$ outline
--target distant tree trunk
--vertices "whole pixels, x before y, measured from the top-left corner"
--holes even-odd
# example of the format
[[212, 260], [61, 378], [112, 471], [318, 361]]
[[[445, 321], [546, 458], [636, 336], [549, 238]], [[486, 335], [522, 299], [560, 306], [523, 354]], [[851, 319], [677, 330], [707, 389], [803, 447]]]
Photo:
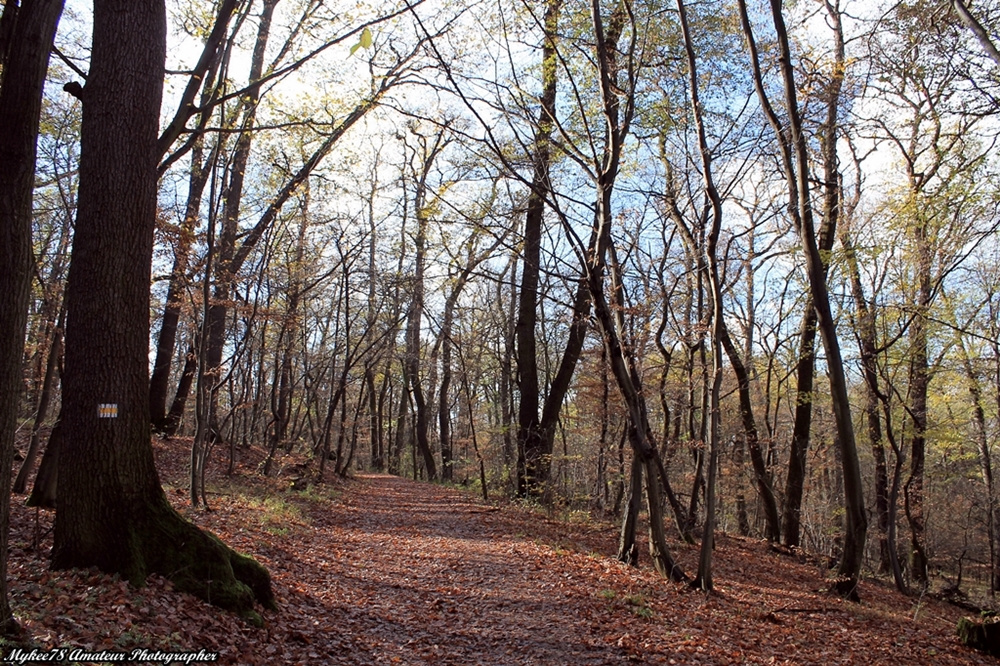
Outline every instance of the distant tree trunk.
[[1000, 588], [1000, 532], [1000, 507], [997, 500], [992, 469], [992, 460], [987, 427], [986, 410], [979, 378], [972, 364], [963, 341], [960, 335], [959, 342], [964, 372], [973, 408], [973, 430], [978, 453], [984, 493], [986, 500], [986, 522], [990, 556], [990, 595]]
[[413, 173], [415, 182], [414, 207], [417, 228], [412, 240], [414, 244], [414, 271], [411, 281], [411, 291], [405, 337], [404, 373], [409, 390], [409, 396], [400, 396], [404, 400], [412, 399], [414, 404], [414, 428], [415, 444], [421, 456], [429, 480], [437, 480], [437, 467], [430, 445], [428, 431], [428, 411], [420, 374], [421, 362], [421, 325], [424, 314], [425, 269], [428, 226], [430, 222], [426, 205], [428, 201], [428, 180], [433, 163], [450, 140], [446, 135], [446, 130], [442, 129], [429, 144], [423, 135], [417, 135], [422, 151], [417, 157], [421, 166]]
[[167, 415], [163, 429], [164, 435], [171, 437], [176, 434], [182, 421], [188, 396], [193, 385], [198, 367], [198, 357], [195, 346], [189, 346], [185, 355], [185, 363], [183, 367], [175, 396]]
[[33, 265], [32, 238], [32, 202], [42, 95], [50, 51], [63, 6], [62, 0], [39, 0], [19, 3], [10, 0], [5, 4], [0, 22], [0, 129], [0, 206], [0, 310], [3, 314], [0, 318], [0, 634], [13, 637], [19, 633], [19, 627], [11, 612], [7, 579], [7, 564], [11, 479], [21, 388], [21, 368]]
[[801, 507], [806, 471], [806, 463], [812, 422], [815, 355], [816, 315], [811, 296], [807, 296], [803, 315], [800, 326], [798, 352], [795, 371], [796, 379], [796, 400], [794, 414], [792, 438], [785, 489], [785, 503], [783, 515], [783, 544], [790, 548], [799, 546], [801, 537]]
[[734, 442], [733, 463], [737, 476], [736, 485], [735, 500], [737, 519], [737, 529], [739, 534], [745, 537], [751, 535], [751, 528], [747, 512], [744, 477], [742, 473], [744, 466], [744, 442], [738, 440]]
[[[442, 458], [442, 478], [448, 481], [452, 481], [454, 463], [451, 436], [450, 409], [451, 404], [452, 356], [453, 343], [452, 336], [456, 309], [462, 292], [476, 269], [485, 261], [492, 257], [501, 244], [506, 240], [508, 233], [504, 232], [497, 236], [493, 243], [484, 248], [478, 248], [473, 237], [469, 242], [467, 260], [452, 283], [450, 292], [445, 303], [440, 332], [438, 338], [441, 349], [441, 382], [438, 399], [439, 435]], [[459, 351], [460, 359], [463, 354]]]
[[287, 306], [281, 324], [277, 346], [278, 354], [276, 366], [277, 380], [275, 390], [272, 391], [272, 427], [270, 432], [268, 452], [262, 472], [265, 476], [269, 476], [277, 448], [285, 443], [289, 423], [292, 394], [292, 370], [293, 354], [299, 330], [300, 313], [299, 308], [302, 295], [303, 267], [306, 233], [309, 224], [308, 205], [309, 190], [307, 182], [302, 197], [302, 208], [296, 240], [294, 257], [288, 268]]
[[601, 394], [601, 421], [598, 445], [596, 484], [594, 496], [594, 501], [601, 511], [606, 511], [608, 506], [609, 480], [607, 476], [607, 463], [609, 446], [610, 418], [610, 384], [606, 354], [606, 350], [601, 345], [600, 370]]
[[[96, 566], [106, 572], [119, 572], [134, 584], [142, 584], [148, 574], [156, 572], [171, 578], [177, 588], [249, 616], [255, 600], [274, 608], [269, 574], [251, 558], [237, 554], [213, 536], [190, 524], [172, 509], [160, 486], [151, 448], [148, 392], [149, 288], [156, 205], [157, 136], [165, 60], [166, 16], [164, 2], [135, 3], [130, 0], [95, 0], [90, 73], [84, 91], [78, 215], [66, 297], [68, 311], [62, 421], [65, 436], [60, 453], [52, 561], [54, 569]], [[106, 220], [117, 220], [110, 230]]]
[[170, 276], [160, 329], [156, 339], [156, 354], [150, 379], [149, 395], [151, 418], [154, 429], [162, 432], [168, 428], [166, 405], [170, 374], [176, 342], [176, 338], [182, 307], [182, 298], [186, 286], [189, 257], [195, 236], [195, 228], [200, 216], [202, 196], [212, 170], [210, 164], [203, 164], [203, 141], [200, 136], [195, 141], [191, 154], [191, 162], [188, 185], [188, 194], [184, 219], [179, 229], [174, 252], [174, 261]]
[[61, 420], [57, 420], [50, 433], [31, 491], [26, 502], [26, 506], [50, 509], [56, 509], [56, 504], [58, 477], [58, 462], [62, 436]]
[[[384, 400], [380, 398], [381, 393], [376, 390], [375, 364], [377, 360], [373, 359], [365, 364], [364, 382], [367, 388], [370, 450], [372, 470], [380, 472], [385, 470], [386, 466], [385, 444], [382, 407]], [[369, 332], [375, 330], [378, 318], [378, 291], [376, 262], [377, 254], [377, 225], [374, 204], [378, 186], [377, 171], [373, 169], [371, 177], [371, 188], [366, 202], [368, 222], [368, 297], [366, 319], [366, 326]]]
[[385, 470], [384, 438], [382, 424], [382, 416], [379, 409], [379, 397], [376, 389], [374, 367], [368, 364], [365, 370], [365, 382], [368, 405], [370, 454], [372, 469], [379, 472]]
[[628, 497], [622, 519], [617, 560], [632, 566], [638, 566], [639, 556], [639, 551], [636, 539], [638, 521], [642, 500], [643, 463], [637, 454], [632, 456], [630, 480], [628, 488]]
[[859, 343], [863, 376], [865, 383], [865, 403], [866, 427], [875, 463], [875, 496], [877, 529], [879, 534], [879, 571], [886, 574], [898, 566], [895, 541], [889, 539], [890, 506], [887, 462], [880, 416], [879, 379], [876, 356], [877, 352], [875, 320], [865, 296], [861, 281], [861, 276], [852, 238], [848, 229], [844, 229], [839, 236], [844, 250], [855, 308], [854, 321]]
[[[807, 297], [799, 337], [799, 356], [796, 366], [797, 389], [791, 451], [786, 482], [784, 521], [784, 544], [789, 547], [799, 546], [800, 537], [800, 513], [806, 469], [806, 459], [811, 431], [815, 366], [815, 342], [818, 318], [814, 297], [811, 292]], [[832, 28], [835, 43], [834, 50], [835, 60], [825, 92], [826, 114], [818, 135], [823, 169], [823, 201], [822, 216], [818, 233], [818, 250], [821, 256], [826, 256], [831, 252], [841, 215], [842, 196], [837, 148], [838, 142], [838, 117], [846, 65], [846, 55], [839, 8], [828, 3], [828, 23]], [[825, 259], [822, 263], [822, 276], [825, 283], [829, 272], [829, 262]]]
[[766, 459], [760, 444], [757, 422], [754, 416], [751, 392], [751, 378], [735, 345], [732, 340], [725, 322], [721, 321], [719, 327], [720, 342], [725, 350], [737, 380], [740, 411], [746, 445], [749, 450], [759, 497], [763, 507], [766, 527], [765, 536], [769, 541], [777, 542], [780, 537], [780, 522], [777, 501]]
[[[64, 295], [65, 283], [65, 267], [69, 258], [69, 251], [72, 235], [72, 212], [68, 209], [64, 211], [59, 243], [48, 278], [48, 282], [43, 288], [41, 315], [48, 340], [46, 361], [40, 389], [37, 398], [28, 451], [16, 477], [13, 488], [14, 493], [24, 493], [28, 477], [33, 470], [41, 444], [41, 431], [48, 416], [48, 409], [57, 388], [62, 366], [62, 354], [66, 312]], [[40, 351], [37, 358], [40, 365], [43, 355]]]
[[[274, 10], [280, 0], [263, 0], [259, 19], [258, 30], [250, 65], [249, 79], [250, 85], [242, 100], [239, 134], [234, 147], [228, 181], [226, 185], [221, 228], [218, 239], [214, 292], [208, 316], [207, 334], [204, 341], [207, 351], [208, 372], [213, 382], [218, 382], [220, 373], [233, 280], [240, 267], [234, 263], [240, 213], [247, 166], [249, 159], [256, 122], [256, 116], [260, 93], [259, 81], [263, 73], [265, 56]], [[213, 422], [210, 427], [215, 430], [217, 425]]]
[[41, 429], [47, 416], [48, 409], [55, 386], [62, 355], [62, 342], [65, 314], [65, 308], [61, 308], [59, 319], [52, 335], [44, 378], [36, 409], [29, 443], [29, 447], [18, 473], [13, 486], [13, 493], [23, 493], [26, 487], [27, 479], [34, 467], [40, 445]]
[[[208, 372], [206, 346], [203, 344], [198, 347], [195, 419], [195, 433], [192, 440], [189, 470], [189, 493], [192, 506], [197, 507], [200, 501], [207, 508], [207, 499], [202, 485], [204, 464], [206, 459], [210, 434], [213, 402], [212, 397], [216, 391], [215, 382]], [[199, 334], [199, 341], [207, 340], [208, 315], [210, 310], [211, 276], [214, 267], [216, 243], [215, 244], [216, 215], [210, 215], [208, 222], [206, 240], [207, 247], [204, 276], [201, 287], [202, 295], [202, 325]]]
[[[516, 306], [517, 296], [516, 279], [518, 262], [516, 252], [509, 262], [508, 271], [510, 276], [509, 291], [510, 306], [507, 314], [501, 311], [504, 330], [502, 346], [500, 350], [500, 368], [501, 374], [498, 399], [500, 403], [500, 418], [503, 431], [503, 451], [504, 465], [513, 490], [517, 490], [516, 470], [523, 461], [519, 455], [520, 447], [516, 446], [513, 397], [515, 380], [512, 360], [515, 350]], [[503, 303], [504, 298], [503, 281], [497, 281], [497, 305]], [[513, 469], [514, 475], [509, 474]]]

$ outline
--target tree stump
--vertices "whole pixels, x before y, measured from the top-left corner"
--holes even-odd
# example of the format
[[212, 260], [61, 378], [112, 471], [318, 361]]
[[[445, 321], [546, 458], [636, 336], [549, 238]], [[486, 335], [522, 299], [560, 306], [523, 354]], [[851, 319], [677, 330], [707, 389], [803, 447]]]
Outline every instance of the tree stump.
[[1000, 616], [983, 614], [980, 618], [962, 617], [959, 621], [957, 627], [957, 633], [963, 644], [994, 656], [1000, 656]]

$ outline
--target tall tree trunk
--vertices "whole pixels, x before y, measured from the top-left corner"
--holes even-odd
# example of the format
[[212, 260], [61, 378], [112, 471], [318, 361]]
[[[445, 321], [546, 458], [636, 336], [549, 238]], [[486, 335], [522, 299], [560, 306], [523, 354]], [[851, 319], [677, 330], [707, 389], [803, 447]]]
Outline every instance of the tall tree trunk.
[[[815, 338], [817, 330], [818, 312], [814, 305], [815, 297], [810, 293], [807, 297], [799, 337], [799, 357], [796, 364], [796, 400], [791, 449], [786, 483], [784, 521], [784, 544], [789, 547], [798, 546], [800, 541], [801, 506], [806, 469], [806, 459], [811, 433], [815, 364]], [[834, 39], [834, 61], [825, 92], [826, 114], [819, 132], [820, 151], [823, 170], [823, 205], [817, 244], [820, 257], [828, 256], [832, 249], [841, 213], [841, 201], [842, 197], [837, 149], [838, 115], [846, 65], [845, 45], [838, 7], [827, 3], [827, 12]], [[829, 271], [829, 260], [822, 260], [822, 278], [825, 284]]]
[[211, 170], [210, 165], [202, 164], [203, 156], [202, 142], [199, 138], [192, 151], [187, 200], [184, 220], [180, 228], [174, 251], [174, 261], [170, 276], [164, 309], [156, 344], [156, 354], [150, 379], [149, 396], [151, 420], [155, 429], [162, 431], [167, 428], [167, 416], [166, 405], [170, 375], [182, 305], [182, 296], [185, 289], [189, 256], [194, 239], [195, 227], [200, 215], [201, 199]]
[[557, 47], [558, 26], [563, 0], [546, 0], [543, 20], [542, 69], [542, 92], [532, 148], [533, 174], [526, 208], [523, 243], [523, 265], [519, 293], [516, 325], [517, 375], [519, 392], [517, 437], [519, 452], [517, 475], [517, 492], [520, 497], [540, 497], [549, 478], [553, 438], [545, 432], [555, 423], [543, 424], [539, 418], [539, 380], [536, 339], [540, 253], [546, 197], [550, 191], [551, 137], [556, 116], [556, 104], [558, 61]]
[[[66, 297], [68, 311], [62, 421], [65, 432], [59, 463], [52, 563], [55, 568], [98, 566], [103, 571], [120, 573], [138, 585], [152, 572], [169, 576], [177, 588], [241, 613], [252, 614], [254, 599], [274, 608], [269, 576], [264, 568], [186, 521], [172, 509], [160, 486], [151, 448], [148, 392], [149, 288], [156, 205], [157, 136], [165, 57], [166, 17], [164, 2], [135, 3], [130, 0], [95, 0], [91, 70], [84, 90], [78, 215]], [[117, 220], [109, 231], [107, 219]]]
[[783, 544], [790, 548], [799, 546], [801, 537], [801, 508], [806, 472], [806, 463], [812, 423], [815, 358], [816, 313], [811, 296], [807, 296], [799, 332], [798, 356], [795, 367], [796, 385], [796, 400], [794, 414], [792, 438], [785, 489], [785, 504], [783, 514]]
[[638, 566], [639, 552], [636, 540], [637, 528], [643, 493], [643, 463], [638, 455], [633, 454], [626, 506], [622, 518], [622, 525], [620, 531], [619, 546], [617, 556], [618, 561], [625, 563], [631, 566]]
[[[149, 396], [151, 417], [154, 430], [165, 431], [173, 425], [166, 410], [166, 403], [183, 295], [187, 282], [187, 272], [205, 188], [224, 141], [224, 134], [218, 137], [208, 159], [204, 159], [204, 137], [201, 133], [211, 114], [211, 100], [215, 93], [215, 78], [222, 65], [224, 51], [221, 47], [222, 35], [235, 8], [235, 2], [228, 0], [220, 6], [213, 32], [205, 46], [205, 71], [203, 75], [193, 73], [191, 85], [197, 85], [196, 78], [203, 78], [201, 104], [203, 111], [198, 133], [192, 138], [187, 199], [183, 221], [180, 226], [174, 249], [174, 262], [171, 271], [160, 329], [156, 337], [156, 354], [150, 379]], [[168, 137], [161, 136], [159, 147], [165, 150]]]
[[198, 367], [198, 355], [194, 345], [189, 345], [185, 355], [185, 362], [182, 369], [176, 393], [166, 417], [163, 429], [164, 436], [172, 437], [177, 433], [182, 421], [187, 400], [194, 382]]
[[845, 228], [839, 236], [844, 250], [855, 308], [854, 322], [858, 337], [863, 377], [865, 384], [865, 404], [866, 428], [875, 464], [875, 501], [877, 527], [879, 536], [879, 573], [887, 573], [894, 570], [894, 561], [898, 564], [895, 542], [889, 539], [889, 527], [890, 515], [888, 469], [880, 415], [879, 382], [877, 363], [877, 346], [874, 314], [868, 304], [861, 281], [861, 274], [850, 232]]
[[0, 320], [0, 634], [12, 636], [20, 632], [9, 606], [7, 572], [10, 485], [21, 390], [21, 368], [33, 265], [32, 238], [32, 202], [42, 95], [50, 51], [63, 6], [62, 0], [37, 0], [23, 3], [7, 1], [0, 19], [0, 126], [0, 224], [0, 309], [4, 313]]
[[764, 508], [765, 526], [765, 537], [770, 541], [777, 542], [780, 537], [780, 524], [777, 501], [774, 490], [771, 476], [764, 453], [760, 445], [759, 433], [754, 415], [751, 393], [751, 378], [735, 345], [732, 340], [725, 322], [721, 319], [717, 332], [722, 347], [726, 352], [737, 380], [740, 412], [746, 446], [749, 451], [759, 498]]
[[[378, 299], [377, 268], [376, 260], [377, 254], [377, 221], [374, 207], [378, 184], [377, 170], [373, 169], [370, 179], [370, 188], [366, 202], [368, 223], [368, 255], [367, 272], [368, 284], [366, 325], [367, 331], [374, 331], [377, 325], [378, 313], [377, 303]], [[382, 408], [383, 401], [379, 399], [380, 394], [376, 389], [375, 367], [376, 359], [365, 363], [364, 381], [367, 388], [370, 450], [371, 465], [373, 470], [380, 472], [386, 468], [385, 445]]]
[[[788, 211], [803, 245], [810, 294], [817, 314], [817, 322], [826, 354], [832, 403], [843, 468], [845, 491], [845, 535], [843, 556], [840, 561], [834, 588], [842, 596], [857, 600], [857, 589], [864, 552], [867, 529], [862, 479], [851, 413], [846, 375], [826, 280], [827, 268], [815, 230], [810, 191], [809, 153], [798, 102], [793, 61], [784, 19], [781, 0], [770, 0], [771, 15], [776, 35], [787, 119], [783, 122], [774, 111], [764, 87], [759, 56], [745, 1], [739, 0], [740, 18], [750, 53], [756, 92], [779, 145], [782, 163], [788, 187]], [[842, 34], [839, 29], [839, 4], [834, 0], [828, 7], [828, 14], [835, 26], [838, 42], [842, 45]], [[833, 105], [829, 111], [835, 116], [837, 109]], [[841, 69], [834, 76], [843, 76]]]
[[992, 469], [992, 457], [989, 441], [985, 405], [979, 377], [974, 368], [961, 335], [959, 341], [963, 369], [973, 407], [973, 430], [978, 453], [984, 493], [986, 500], [986, 520], [990, 557], [990, 595], [1000, 588], [1000, 523], [1000, 507], [997, 500]]
[[[250, 84], [242, 101], [240, 131], [234, 147], [223, 206], [221, 230], [219, 234], [213, 297], [209, 311], [206, 341], [208, 372], [214, 383], [218, 381], [221, 369], [228, 313], [234, 278], [241, 267], [233, 264], [236, 253], [236, 244], [246, 171], [251, 150], [260, 93], [259, 81], [263, 73], [264, 61], [274, 9], [280, 0], [263, 0], [257, 35], [250, 66], [249, 79]], [[216, 424], [210, 426], [215, 430]]]
[[[599, 0], [592, 0], [591, 15], [595, 40], [595, 59], [598, 73], [602, 110], [607, 132], [596, 166], [594, 226], [585, 254], [585, 277], [612, 373], [627, 409], [630, 420], [629, 439], [634, 456], [638, 457], [644, 467], [649, 531], [649, 548], [654, 567], [660, 574], [673, 580], [686, 580], [686, 576], [673, 559], [666, 544], [663, 523], [660, 477], [661, 461], [650, 426], [641, 378], [635, 363], [634, 351], [625, 342], [626, 329], [623, 316], [625, 308], [622, 277], [611, 231], [613, 219], [611, 200], [620, 164], [621, 153], [634, 111], [634, 90], [624, 92], [619, 82], [618, 42], [627, 21], [627, 13], [621, 5], [613, 11], [606, 28]], [[605, 273], [609, 276], [613, 306], [606, 293]], [[626, 67], [635, 67], [635, 61], [629, 60]]]
[[452, 336], [455, 314], [459, 299], [465, 287], [476, 269], [484, 262], [491, 258], [502, 243], [506, 241], [507, 232], [498, 235], [492, 244], [484, 248], [478, 249], [475, 236], [469, 240], [467, 261], [451, 284], [451, 291], [446, 300], [442, 317], [441, 329], [438, 338], [441, 348], [441, 382], [438, 399], [439, 435], [442, 457], [442, 478], [448, 481], [453, 480], [453, 455], [451, 437], [450, 408], [451, 404], [452, 356], [453, 343]]
[[404, 371], [409, 387], [409, 398], [414, 402], [414, 429], [415, 445], [421, 456], [428, 479], [437, 480], [437, 466], [430, 446], [427, 402], [421, 381], [421, 326], [424, 313], [425, 287], [425, 271], [428, 229], [430, 222], [427, 206], [429, 199], [429, 179], [434, 162], [450, 141], [446, 125], [431, 139], [415, 132], [420, 149], [415, 156], [420, 165], [413, 173], [415, 187], [413, 205], [417, 229], [412, 238], [414, 246], [414, 264], [405, 337]]
[[[517, 254], [513, 253], [507, 268], [510, 277], [509, 288], [509, 310], [505, 313], [502, 306], [505, 299], [503, 279], [497, 281], [497, 302], [503, 329], [502, 346], [499, 350], [499, 364], [501, 376], [499, 380], [498, 399], [500, 406], [500, 421], [502, 430], [503, 452], [503, 463], [513, 490], [517, 490], [516, 472], [519, 461], [523, 464], [523, 460], [518, 454], [520, 447], [515, 446], [513, 396], [514, 372], [511, 360], [514, 356], [515, 340], [517, 291], [516, 285], [517, 265]], [[510, 470], [514, 470], [514, 479], [510, 475]]]
[[268, 452], [262, 472], [265, 476], [269, 476], [277, 448], [285, 443], [289, 423], [292, 394], [292, 366], [294, 351], [299, 330], [300, 315], [299, 310], [302, 293], [304, 272], [303, 261], [305, 249], [306, 232], [309, 224], [309, 190], [307, 182], [302, 195], [302, 207], [295, 247], [294, 257], [288, 268], [288, 284], [286, 310], [282, 321], [277, 345], [278, 353], [276, 365], [277, 381], [275, 389], [272, 393], [272, 427], [270, 432]]
[[914, 581], [926, 586], [928, 582], [928, 561], [925, 531], [926, 527], [924, 508], [924, 473], [926, 453], [926, 436], [928, 424], [927, 403], [930, 375], [928, 356], [927, 314], [932, 298], [931, 275], [931, 258], [926, 222], [920, 222], [914, 229], [917, 259], [916, 294], [913, 320], [910, 326], [910, 338], [909, 407], [907, 411], [911, 421], [910, 454], [910, 472], [904, 487], [904, 509], [909, 524], [911, 540], [910, 573]]

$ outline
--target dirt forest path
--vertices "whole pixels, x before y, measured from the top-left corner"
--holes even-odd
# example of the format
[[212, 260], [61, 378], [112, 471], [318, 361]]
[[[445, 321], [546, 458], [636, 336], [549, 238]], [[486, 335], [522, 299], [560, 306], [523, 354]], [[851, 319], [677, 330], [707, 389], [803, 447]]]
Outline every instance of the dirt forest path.
[[[300, 546], [262, 555], [274, 558], [272, 568], [294, 572], [292, 580], [278, 572], [278, 582], [289, 585], [281, 626], [320, 630], [288, 634], [263, 649], [279, 663], [309, 663], [303, 657], [344, 664], [747, 664], [926, 664], [992, 663], [959, 645], [954, 637], [955, 610], [942, 605], [918, 608], [881, 606], [880, 598], [899, 599], [885, 588], [870, 586], [861, 593], [870, 601], [859, 607], [817, 591], [823, 580], [815, 568], [771, 552], [762, 542], [727, 539], [718, 556], [719, 593], [709, 597], [658, 577], [648, 566], [637, 570], [614, 561], [615, 527], [568, 523], [511, 506], [494, 510], [469, 493], [385, 475], [363, 476], [348, 485], [337, 504], [317, 506], [307, 517], [308, 531], [294, 536]], [[697, 559], [697, 547], [677, 545], [680, 559], [690, 568]]]
[[[881, 582], [863, 581], [859, 605], [823, 593], [825, 571], [817, 562], [776, 553], [763, 541], [720, 536], [716, 553], [716, 591], [710, 597], [659, 577], [649, 566], [644, 544], [639, 570], [614, 561], [617, 531], [613, 525], [554, 517], [513, 504], [487, 505], [472, 493], [385, 475], [365, 475], [299, 492], [287, 490], [288, 479], [264, 479], [251, 472], [213, 496], [213, 511], [194, 510], [187, 506], [183, 464], [161, 456], [161, 478], [177, 509], [239, 550], [253, 555], [270, 570], [280, 611], [265, 613], [263, 630], [190, 596], [174, 594], [165, 580], [152, 576], [144, 589], [96, 571], [48, 571], [51, 534], [35, 547], [34, 512], [14, 501], [11, 540], [12, 603], [34, 646], [42, 648], [205, 650], [219, 653], [218, 664], [483, 665], [712, 664], [997, 664], [995, 660], [966, 649], [955, 639], [955, 623], [962, 611], [934, 600], [902, 598]], [[671, 542], [679, 563], [691, 572], [698, 558], [697, 547]], [[41, 533], [51, 527], [51, 514], [42, 513]]]
[[508, 534], [505, 517], [455, 491], [390, 476], [363, 476], [343, 498], [341, 515], [312, 515], [311, 525], [328, 550], [317, 550], [304, 557], [303, 566], [326, 580], [332, 630], [351, 636], [349, 652], [327, 655], [342, 663], [557, 664], [608, 664], [628, 661], [627, 649], [607, 640], [605, 626], [585, 621], [574, 610], [576, 600], [591, 601], [599, 597], [600, 581], [551, 569], [549, 560], [567, 556], [525, 539], [525, 534]]

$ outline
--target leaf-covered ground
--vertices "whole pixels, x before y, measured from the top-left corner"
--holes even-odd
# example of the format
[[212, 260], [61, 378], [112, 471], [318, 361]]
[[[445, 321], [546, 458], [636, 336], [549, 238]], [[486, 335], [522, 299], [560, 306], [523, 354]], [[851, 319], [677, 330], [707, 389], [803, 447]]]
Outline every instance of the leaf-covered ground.
[[[487, 506], [470, 493], [383, 475], [369, 475], [298, 491], [288, 490], [291, 471], [277, 480], [264, 480], [252, 473], [259, 459], [247, 451], [234, 477], [211, 496], [212, 512], [188, 508], [184, 488], [185, 440], [156, 444], [162, 481], [179, 510], [241, 551], [254, 555], [270, 569], [281, 611], [264, 613], [266, 628], [258, 629], [193, 597], [172, 592], [169, 582], [153, 577], [142, 590], [95, 571], [48, 572], [52, 515], [23, 508], [23, 497], [14, 497], [9, 571], [14, 609], [36, 647], [126, 651], [141, 649], [217, 651], [226, 664], [766, 664], [988, 664], [997, 662], [958, 644], [954, 628], [961, 611], [940, 602], [904, 598], [879, 582], [863, 582], [860, 605], [823, 594], [824, 570], [772, 551], [761, 541], [721, 537], [715, 553], [717, 592], [709, 596], [661, 579], [647, 566], [628, 568], [613, 560], [617, 530], [611, 525], [557, 520], [516, 505]], [[674, 543], [675, 554], [689, 572], [696, 566], [697, 548]]]

